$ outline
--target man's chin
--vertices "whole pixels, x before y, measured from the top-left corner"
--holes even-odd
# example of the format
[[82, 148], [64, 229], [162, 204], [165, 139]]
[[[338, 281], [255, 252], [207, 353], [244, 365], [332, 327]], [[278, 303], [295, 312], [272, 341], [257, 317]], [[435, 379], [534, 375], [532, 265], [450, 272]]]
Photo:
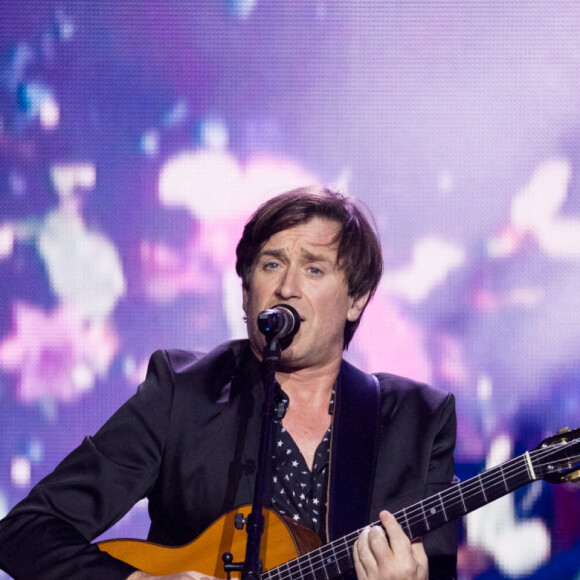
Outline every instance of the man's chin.
[[[280, 340], [281, 353], [280, 364], [284, 362], [291, 363], [296, 354], [292, 338], [284, 338]], [[250, 341], [251, 347], [256, 357], [261, 361], [264, 359], [264, 350], [266, 346], [266, 340], [261, 336], [259, 341]]]
[[309, 366], [308, 361], [308, 357], [306, 353], [300, 351], [297, 345], [292, 344], [286, 349], [282, 351], [281, 357], [278, 366], [279, 370], [290, 371], [297, 371]]
[[286, 351], [290, 348], [291, 348], [294, 343], [297, 339], [293, 336], [288, 336], [281, 339], [280, 340], [280, 346], [282, 350], [282, 351]]

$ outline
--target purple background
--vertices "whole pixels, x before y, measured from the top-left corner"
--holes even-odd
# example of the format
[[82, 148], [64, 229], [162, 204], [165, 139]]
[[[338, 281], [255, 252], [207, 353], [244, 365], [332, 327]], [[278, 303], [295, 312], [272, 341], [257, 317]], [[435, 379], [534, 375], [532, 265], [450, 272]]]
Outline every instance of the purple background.
[[[580, 9], [575, 2], [273, 0], [99, 0], [1, 2], [0, 8], [0, 516], [133, 392], [154, 349], [168, 347], [207, 349], [226, 338], [243, 336], [239, 283], [232, 274], [234, 249], [245, 219], [261, 200], [293, 186], [326, 183], [361, 199], [375, 219], [384, 250], [387, 271], [347, 356], [368, 371], [386, 370], [430, 382], [457, 394], [459, 426], [457, 470], [462, 479], [530, 448], [561, 427], [580, 424], [580, 318], [577, 295], [580, 284]], [[576, 487], [536, 483], [462, 522], [460, 564], [462, 578], [576, 578], [580, 572], [580, 493]], [[146, 505], [139, 504], [108, 536], [145, 536]]]

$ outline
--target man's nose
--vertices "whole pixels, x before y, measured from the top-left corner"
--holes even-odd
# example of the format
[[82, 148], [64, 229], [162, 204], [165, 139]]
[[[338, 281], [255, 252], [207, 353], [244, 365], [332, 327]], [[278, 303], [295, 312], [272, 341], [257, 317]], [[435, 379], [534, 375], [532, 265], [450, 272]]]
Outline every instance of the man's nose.
[[291, 298], [297, 298], [301, 297], [301, 289], [299, 272], [297, 268], [290, 266], [284, 270], [279, 282], [279, 285], [277, 289], [277, 294], [283, 299], [287, 300]]

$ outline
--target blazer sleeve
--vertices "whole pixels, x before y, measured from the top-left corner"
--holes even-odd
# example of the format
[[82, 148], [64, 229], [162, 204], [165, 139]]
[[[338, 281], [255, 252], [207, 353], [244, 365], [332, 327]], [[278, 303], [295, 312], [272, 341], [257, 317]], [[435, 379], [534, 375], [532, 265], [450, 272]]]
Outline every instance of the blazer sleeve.
[[[456, 439], [456, 420], [454, 396], [441, 390], [393, 375], [379, 374], [383, 395], [383, 420], [373, 499], [373, 511], [375, 516], [384, 507], [393, 513], [440, 492], [452, 485], [454, 480], [454, 451]], [[423, 538], [425, 549], [429, 558], [431, 580], [446, 580], [456, 578], [457, 538], [456, 523], [451, 523], [429, 533]]]
[[0, 524], [0, 567], [16, 579], [108, 578], [112, 580], [125, 578], [136, 569], [111, 557], [90, 542], [117, 521], [138, 501], [147, 495], [156, 480], [171, 412], [173, 393], [173, 371], [164, 352], [158, 351], [151, 357], [146, 378], [133, 397], [118, 410], [93, 437], [88, 437], [47, 476], [34, 487], [26, 498], [14, 507]]
[[[425, 491], [425, 497], [429, 497], [446, 489], [455, 482], [453, 454], [456, 442], [456, 425], [455, 402], [453, 395], [449, 394], [441, 408], [430, 460], [428, 480]], [[457, 522], [452, 522], [427, 535], [424, 540], [426, 550], [429, 556], [429, 580], [452, 580], [457, 578]]]

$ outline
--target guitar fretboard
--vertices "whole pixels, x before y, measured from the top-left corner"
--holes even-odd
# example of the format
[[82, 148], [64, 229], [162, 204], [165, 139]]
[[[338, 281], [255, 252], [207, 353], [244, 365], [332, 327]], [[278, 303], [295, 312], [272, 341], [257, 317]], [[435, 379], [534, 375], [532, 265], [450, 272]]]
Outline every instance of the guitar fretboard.
[[[489, 469], [470, 479], [452, 486], [437, 494], [414, 504], [395, 513], [395, 517], [408, 537], [412, 539], [420, 537], [481, 507], [543, 476], [553, 468], [550, 464], [551, 457], [556, 454], [561, 455], [563, 450], [551, 448], [541, 448], [524, 454], [498, 466]], [[316, 580], [330, 580], [353, 569], [352, 548], [361, 531], [358, 530], [266, 572], [261, 576], [266, 580], [288, 580], [293, 579]], [[578, 439], [574, 442], [563, 444], [559, 447], [579, 446]], [[578, 462], [577, 452], [571, 462]], [[380, 525], [379, 521], [370, 525]]]

